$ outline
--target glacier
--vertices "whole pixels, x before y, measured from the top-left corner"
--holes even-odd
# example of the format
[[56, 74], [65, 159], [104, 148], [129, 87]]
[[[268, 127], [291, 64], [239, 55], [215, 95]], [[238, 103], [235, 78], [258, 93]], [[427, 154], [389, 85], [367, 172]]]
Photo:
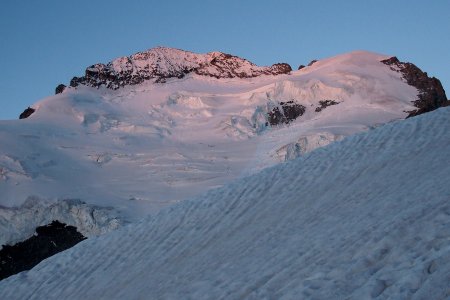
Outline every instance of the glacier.
[[[35, 218], [28, 218], [27, 199], [40, 199], [44, 205], [34, 202], [39, 212], [47, 211], [45, 207], [65, 207], [65, 203], [76, 199], [84, 209], [52, 209], [52, 218], [67, 221], [69, 225], [76, 226], [87, 236], [97, 235], [156, 213], [161, 209], [275, 165], [356, 133], [373, 129], [380, 125], [407, 117], [419, 92], [416, 88], [408, 84], [396, 69], [381, 62], [390, 56], [363, 51], [357, 51], [321, 60], [300, 70], [274, 75], [270, 72], [280, 67], [258, 67], [243, 59], [214, 52], [202, 55], [174, 49], [158, 48], [129, 58], [120, 58], [107, 65], [87, 68], [87, 80], [95, 86], [78, 85], [64, 88], [62, 93], [46, 98], [32, 105], [35, 112], [26, 119], [0, 122], [0, 244], [11, 243], [32, 234], [34, 228], [46, 224], [49, 220], [40, 214]], [[282, 110], [289, 101], [297, 105], [297, 118], [273, 124], [267, 115]], [[95, 73], [106, 68], [110, 72], [122, 72], [123, 78], [115, 76], [120, 87], [103, 85], [101, 80], [108, 80]], [[122, 86], [122, 79], [136, 74], [143, 71], [149, 79], [138, 84]], [[163, 82], [148, 75], [147, 70], [165, 77]], [[101, 210], [101, 218], [92, 218], [88, 213]], [[183, 75], [170, 78], [170, 72]], [[322, 107], [327, 101], [336, 105]], [[184, 73], [192, 68], [197, 72]], [[217, 75], [220, 70], [226, 73]]]
[[0, 282], [0, 299], [262, 299], [448, 299], [450, 295], [450, 187], [448, 183], [450, 174], [450, 108], [442, 108], [420, 116], [383, 125], [364, 133], [356, 134], [291, 160], [263, 170], [192, 198], [162, 209], [156, 214], [107, 234], [90, 238], [67, 250], [43, 261], [32, 270], [15, 275]]

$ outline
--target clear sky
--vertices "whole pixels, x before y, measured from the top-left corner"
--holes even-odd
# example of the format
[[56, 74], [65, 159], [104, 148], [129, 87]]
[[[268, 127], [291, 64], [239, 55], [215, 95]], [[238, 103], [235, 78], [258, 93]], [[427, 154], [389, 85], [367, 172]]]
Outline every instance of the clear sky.
[[269, 65], [279, 62], [288, 62], [295, 70], [300, 64], [354, 50], [365, 50], [398, 56], [400, 60], [413, 62], [430, 75], [439, 78], [450, 96], [450, 0], [366, 0], [307, 0], [246, 0], [207, 1], [203, 0], [161, 0], [157, 1], [117, 0], [82, 0], [72, 1], [50, 0], [33, 1], [19, 0], [1, 0], [0, 5], [0, 119], [15, 119], [26, 107], [43, 98], [54, 94], [54, 88], [60, 83], [68, 84], [72, 76], [81, 76], [88, 65], [99, 62], [107, 62], [119, 56], [125, 56], [157, 46], [168, 46], [201, 53], [219, 51], [230, 53], [247, 59], [259, 65]]

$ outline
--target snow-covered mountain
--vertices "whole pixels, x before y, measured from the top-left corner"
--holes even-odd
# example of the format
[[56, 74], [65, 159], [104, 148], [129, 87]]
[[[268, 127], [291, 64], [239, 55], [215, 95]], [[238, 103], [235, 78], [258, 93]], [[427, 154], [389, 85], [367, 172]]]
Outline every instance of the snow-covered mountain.
[[[116, 89], [129, 85], [139, 84], [147, 80], [153, 79], [157, 82], [164, 82], [169, 78], [182, 78], [191, 73], [199, 75], [217, 78], [250, 78], [265, 75], [276, 75], [289, 73], [292, 69], [288, 64], [283, 63], [279, 64], [275, 64], [269, 67], [260, 67], [244, 59], [221, 52], [213, 52], [205, 54], [198, 54], [173, 48], [157, 47], [131, 56], [118, 58], [107, 64], [96, 64], [87, 68], [85, 76], [81, 77], [74, 77], [70, 83], [70, 87], [75, 87], [81, 84], [95, 87], [104, 86], [111, 89]], [[60, 85], [57, 89], [57, 93], [62, 92], [66, 86]]]
[[0, 122], [0, 244], [18, 241], [32, 235], [36, 227], [57, 220], [76, 227], [86, 236], [104, 233], [175, 203], [281, 162], [304, 155], [314, 149], [342, 139], [347, 136], [442, 106], [448, 102], [439, 81], [429, 77], [412, 64], [402, 63], [392, 57], [363, 51], [358, 51], [317, 61], [294, 72], [288, 64], [278, 64], [268, 67], [259, 67], [244, 59], [219, 52], [200, 54], [160, 47], [127, 57], [119, 58], [107, 64], [97, 64], [87, 68], [85, 76], [73, 78], [69, 87], [59, 86], [55, 95], [37, 102], [23, 114], [23, 120]]
[[296, 160], [281, 164], [198, 197], [162, 210], [157, 215], [100, 237], [89, 239], [64, 252], [45, 260], [33, 269], [0, 281], [0, 299], [11, 299], [375, 299], [448, 299], [450, 295], [450, 187], [448, 183], [450, 175], [450, 107], [403, 121], [395, 122], [365, 133], [359, 134], [315, 151]]

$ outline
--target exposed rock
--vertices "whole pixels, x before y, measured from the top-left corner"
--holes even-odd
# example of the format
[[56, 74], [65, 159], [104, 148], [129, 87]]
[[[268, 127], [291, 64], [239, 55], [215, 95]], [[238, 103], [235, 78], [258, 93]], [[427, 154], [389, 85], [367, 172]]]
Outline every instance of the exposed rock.
[[73, 77], [71, 80], [69, 85], [71, 86], [69, 87], [76, 87], [78, 86], [79, 78], [77, 77]]
[[68, 226], [56, 220], [49, 225], [37, 227], [35, 235], [24, 241], [16, 244], [12, 246], [8, 245], [4, 245], [0, 252], [0, 280], [23, 271], [31, 269], [41, 261], [57, 253], [72, 247], [86, 238], [73, 226]]
[[61, 93], [65, 90], [66, 86], [67, 85], [61, 84], [60, 84], [56, 87], [55, 92], [55, 94], [59, 94]]
[[286, 118], [285, 120], [284, 115], [282, 112], [279, 107], [274, 107], [268, 114], [268, 120], [271, 126], [272, 125], [280, 125], [278, 124], [286, 123]]
[[412, 111], [408, 111], [410, 117], [422, 114], [436, 109], [440, 107], [450, 105], [450, 101], [448, 101], [444, 90], [440, 81], [434, 77], [428, 77], [427, 73], [420, 70], [418, 67], [411, 63], [405, 62], [400, 62], [396, 56], [380, 61], [389, 66], [393, 71], [400, 72], [408, 84], [415, 87], [419, 92], [417, 100], [413, 101], [414, 106], [418, 108]]
[[304, 66], [306, 65], [300, 65], [298, 68], [298, 70], [300, 70], [306, 67]]
[[311, 66], [319, 60], [315, 60], [315, 59], [311, 61], [307, 66]]
[[32, 115], [35, 111], [36, 110], [30, 107], [29, 107], [27, 108], [20, 114], [19, 119], [23, 119], [27, 118]]
[[291, 100], [286, 102], [279, 102], [279, 105], [273, 107], [271, 111], [269, 111], [268, 116], [268, 121], [272, 126], [279, 125], [283, 123], [287, 124], [304, 114], [306, 107]]
[[289, 74], [288, 73], [292, 71], [292, 67], [289, 64], [285, 63], [275, 63], [277, 64], [273, 64], [269, 69], [268, 75]]
[[81, 84], [94, 87], [104, 86], [111, 89], [117, 89], [124, 86], [139, 84], [147, 80], [154, 80], [159, 83], [165, 82], [169, 78], [182, 78], [189, 73], [217, 78], [250, 78], [265, 75], [276, 75], [289, 73], [292, 69], [287, 63], [280, 63], [267, 67], [260, 67], [244, 59], [228, 54], [220, 52], [213, 52], [205, 54], [198, 54], [181, 50], [161, 47], [157, 47], [128, 57], [121, 57], [105, 65], [100, 63], [91, 66], [87, 68], [83, 77], [74, 77], [70, 83], [70, 87], [75, 87]]
[[336, 105], [340, 103], [334, 100], [320, 100], [319, 103], [320, 106], [318, 107], [316, 107], [315, 112], [319, 112], [323, 110], [325, 108], [332, 105]]

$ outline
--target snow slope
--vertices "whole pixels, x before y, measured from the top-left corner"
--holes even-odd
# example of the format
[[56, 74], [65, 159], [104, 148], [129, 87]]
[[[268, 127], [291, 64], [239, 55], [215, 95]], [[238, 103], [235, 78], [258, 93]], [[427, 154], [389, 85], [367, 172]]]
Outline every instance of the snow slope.
[[[348, 136], [407, 116], [405, 112], [414, 109], [411, 102], [416, 99], [418, 91], [403, 80], [400, 74], [381, 62], [386, 56], [362, 51], [358, 51], [319, 61], [301, 70], [281, 75], [263, 75], [252, 78], [217, 78], [191, 73], [182, 78], [168, 78], [163, 84], [152, 80], [114, 90], [101, 86], [97, 89], [81, 85], [40, 101], [33, 106], [37, 111], [27, 119], [14, 121], [0, 121], [0, 244], [24, 238], [32, 234], [35, 227], [49, 221], [42, 217], [30, 218], [29, 211], [37, 211], [40, 217], [51, 206], [52, 217], [67, 220], [69, 225], [77, 226], [88, 220], [88, 225], [79, 227], [86, 236], [115, 229], [118, 224], [137, 220], [166, 206], [245, 176]], [[282, 102], [292, 101], [305, 108], [304, 114], [288, 124], [268, 125], [268, 113]], [[163, 64], [157, 70], [169, 71], [189, 64], [189, 55], [182, 56], [177, 49], [172, 53], [165, 48]], [[316, 111], [323, 100], [335, 100], [338, 104]], [[252, 72], [259, 68], [244, 60], [235, 59]], [[62, 200], [78, 204], [68, 210]], [[96, 215], [88, 214], [91, 210], [102, 211]], [[88, 209], [79, 209], [79, 205], [93, 207]], [[195, 63], [204, 56], [194, 56]], [[221, 55], [212, 53], [205, 56]]]
[[298, 159], [281, 164], [203, 195], [162, 210], [155, 216], [102, 236], [86, 240], [69, 250], [43, 261], [33, 269], [0, 282], [0, 299], [268, 299], [386, 299], [448, 299], [450, 295], [450, 155], [450, 107], [417, 117], [387, 125], [314, 151]]

